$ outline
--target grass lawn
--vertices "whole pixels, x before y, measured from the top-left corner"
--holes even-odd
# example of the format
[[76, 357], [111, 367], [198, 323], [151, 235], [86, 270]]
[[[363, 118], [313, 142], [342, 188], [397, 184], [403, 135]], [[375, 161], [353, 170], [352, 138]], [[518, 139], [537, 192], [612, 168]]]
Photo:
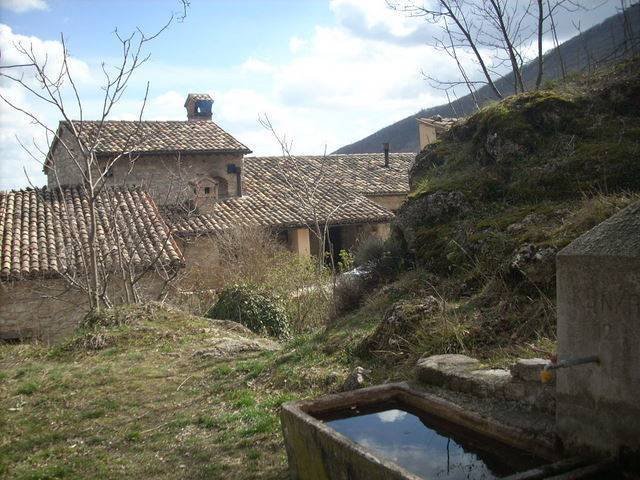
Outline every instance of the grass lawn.
[[279, 405], [289, 400], [314, 396], [335, 389], [353, 366], [349, 348], [370, 331], [386, 300], [382, 298], [332, 329], [298, 337], [284, 344], [281, 350], [243, 354], [232, 359], [207, 358], [193, 354], [221, 338], [238, 334], [212, 327], [208, 320], [158, 308], [129, 311], [126, 317], [133, 320], [122, 325], [101, 329], [107, 346], [97, 350], [86, 349], [80, 337], [53, 347], [29, 344], [0, 345], [0, 477], [16, 479], [86, 478], [227, 478], [232, 479], [287, 478], [287, 467], [278, 415]]

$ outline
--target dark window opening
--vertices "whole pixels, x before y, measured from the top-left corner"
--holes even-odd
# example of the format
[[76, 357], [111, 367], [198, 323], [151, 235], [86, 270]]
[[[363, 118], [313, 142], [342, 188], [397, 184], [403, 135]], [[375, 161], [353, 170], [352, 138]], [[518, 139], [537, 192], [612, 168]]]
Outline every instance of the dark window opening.
[[205, 195], [209, 195], [211, 191], [211, 188], [209, 187], [205, 187], [204, 190]]

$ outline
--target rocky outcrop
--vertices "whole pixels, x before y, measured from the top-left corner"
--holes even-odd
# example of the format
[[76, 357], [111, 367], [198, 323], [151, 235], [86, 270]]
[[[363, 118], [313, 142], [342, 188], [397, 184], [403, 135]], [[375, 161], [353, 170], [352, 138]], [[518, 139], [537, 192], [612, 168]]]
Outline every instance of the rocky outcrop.
[[370, 370], [367, 370], [362, 367], [358, 366], [349, 374], [342, 385], [340, 389], [342, 391], [349, 391], [358, 389], [366, 386], [366, 379], [371, 372]]
[[408, 202], [403, 206], [397, 215], [395, 225], [401, 230], [408, 245], [411, 249], [415, 241], [416, 229], [427, 226], [446, 222], [455, 217], [470, 211], [470, 207], [463, 193], [458, 191], [438, 191]]
[[520, 272], [530, 281], [535, 284], [547, 283], [554, 278], [555, 272], [555, 257], [558, 250], [552, 247], [540, 247], [533, 244], [526, 244], [521, 247], [515, 252], [510, 265], [512, 269]]

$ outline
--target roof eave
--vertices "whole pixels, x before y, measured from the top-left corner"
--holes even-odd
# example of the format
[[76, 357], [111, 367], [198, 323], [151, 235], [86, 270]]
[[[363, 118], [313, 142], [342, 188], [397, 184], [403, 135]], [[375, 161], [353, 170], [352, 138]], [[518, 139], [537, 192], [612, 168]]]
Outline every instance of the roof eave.
[[[242, 154], [249, 154], [253, 152], [249, 149], [245, 148], [243, 149], [173, 149], [151, 150], [144, 150], [138, 151], [134, 150], [128, 153], [133, 155], [146, 156], [164, 154], [173, 154], [178, 153], [182, 154], [197, 153], [202, 153], [223, 154], [227, 153]], [[123, 153], [122, 151], [97, 150], [96, 154], [100, 156], [119, 155]]]

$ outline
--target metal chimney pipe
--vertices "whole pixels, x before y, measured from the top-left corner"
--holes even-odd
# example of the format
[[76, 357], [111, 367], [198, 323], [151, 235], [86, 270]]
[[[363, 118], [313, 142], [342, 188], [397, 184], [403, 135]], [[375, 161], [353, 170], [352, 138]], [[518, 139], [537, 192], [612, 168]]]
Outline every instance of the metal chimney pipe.
[[383, 142], [384, 156], [385, 161], [384, 165], [387, 169], [389, 166], [389, 144], [390, 143], [386, 142], [384, 144]]
[[240, 197], [242, 196], [242, 169], [238, 167], [236, 170], [237, 184], [237, 196]]

